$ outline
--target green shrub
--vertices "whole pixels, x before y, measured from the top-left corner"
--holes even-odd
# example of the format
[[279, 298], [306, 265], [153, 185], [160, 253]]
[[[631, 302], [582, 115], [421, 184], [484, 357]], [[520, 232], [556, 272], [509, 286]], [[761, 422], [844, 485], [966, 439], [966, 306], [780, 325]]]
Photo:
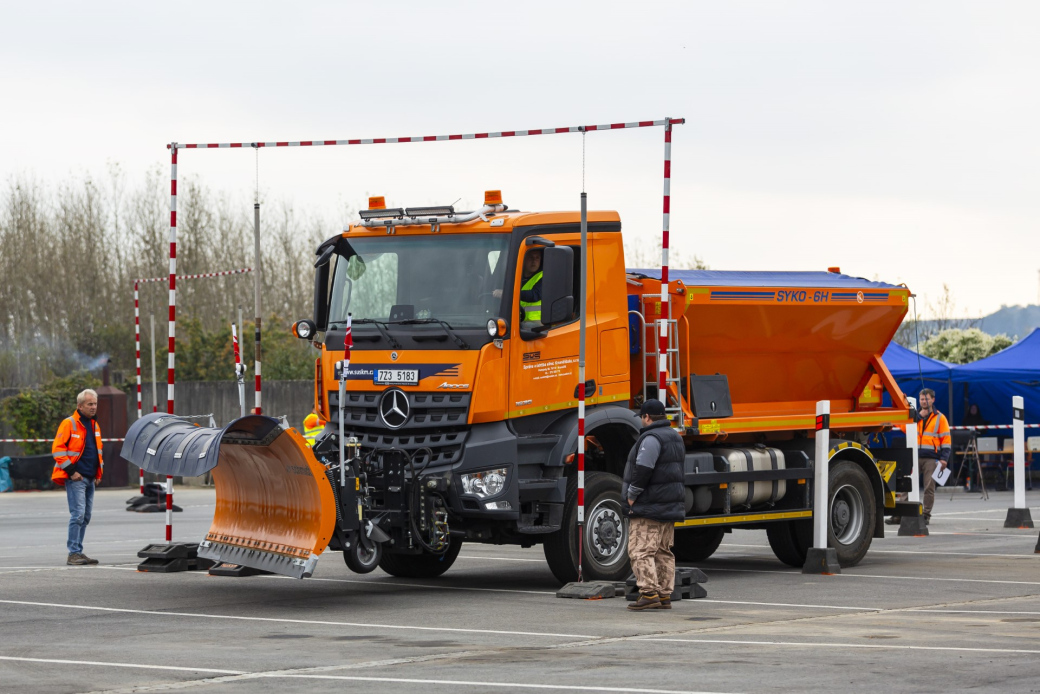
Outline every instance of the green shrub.
[[[69, 376], [53, 379], [39, 388], [28, 388], [15, 395], [0, 401], [0, 416], [11, 428], [14, 438], [42, 438], [53, 439], [61, 420], [71, 415], [76, 408], [76, 395], [87, 388], [98, 388], [101, 384], [99, 380], [84, 370]], [[51, 448], [50, 443], [24, 444], [24, 449], [28, 455], [48, 453]]]

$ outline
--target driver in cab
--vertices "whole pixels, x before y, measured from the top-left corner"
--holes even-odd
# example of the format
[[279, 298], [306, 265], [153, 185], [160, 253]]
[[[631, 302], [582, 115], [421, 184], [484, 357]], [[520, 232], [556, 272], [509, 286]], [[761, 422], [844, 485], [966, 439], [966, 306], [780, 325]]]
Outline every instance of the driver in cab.
[[[541, 322], [542, 274], [542, 260], [543, 254], [542, 249], [536, 248], [527, 251], [524, 257], [522, 272], [522, 284], [520, 294], [520, 305], [524, 313], [521, 321], [534, 321]], [[496, 298], [500, 298], [502, 294], [502, 289], [495, 289], [493, 294]]]

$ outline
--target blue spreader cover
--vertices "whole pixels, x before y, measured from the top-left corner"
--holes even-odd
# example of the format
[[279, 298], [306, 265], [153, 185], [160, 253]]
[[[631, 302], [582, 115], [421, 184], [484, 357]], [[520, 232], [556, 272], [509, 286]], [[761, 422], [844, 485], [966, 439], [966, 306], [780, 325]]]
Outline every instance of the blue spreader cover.
[[[669, 268], [669, 281], [680, 280], [688, 286], [749, 287], [790, 287], [868, 289], [896, 289], [901, 287], [892, 284], [867, 280], [842, 274], [828, 272], [778, 271], [732, 271], [673, 269]], [[627, 273], [660, 280], [661, 276], [661, 268], [627, 269]]]

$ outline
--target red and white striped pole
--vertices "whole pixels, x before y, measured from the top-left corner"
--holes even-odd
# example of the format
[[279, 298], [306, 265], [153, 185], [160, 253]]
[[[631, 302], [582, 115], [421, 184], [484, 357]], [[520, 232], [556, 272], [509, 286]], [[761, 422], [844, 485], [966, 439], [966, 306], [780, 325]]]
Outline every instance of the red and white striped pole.
[[255, 311], [255, 391], [254, 414], [262, 415], [261, 384], [261, 363], [262, 359], [261, 342], [261, 325], [262, 321], [261, 286], [262, 271], [261, 262], [260, 229], [260, 205], [257, 199], [254, 205], [254, 239], [255, 251], [254, 289]]
[[[134, 302], [135, 336], [136, 374], [137, 419], [143, 417], [142, 404], [141, 358], [140, 318], [139, 307], [139, 284], [136, 280], [134, 283]], [[139, 468], [139, 482], [140, 494], [144, 495], [144, 472], [143, 468]]]
[[[175, 345], [176, 323], [176, 220], [177, 180], [177, 145], [175, 141], [171, 146], [171, 182], [170, 205], [169, 292], [168, 380], [167, 414], [174, 414], [175, 408]], [[166, 542], [172, 541], [173, 477], [168, 475], [166, 479]]]
[[581, 256], [579, 313], [580, 321], [579, 332], [578, 397], [577, 483], [578, 582], [583, 582], [583, 550], [584, 540], [583, 536], [585, 517], [585, 502], [584, 498], [585, 488], [585, 430], [586, 360], [587, 256], [587, 194], [583, 190], [581, 194], [580, 213], [580, 232]]
[[665, 118], [664, 141], [663, 210], [662, 252], [661, 285], [661, 315], [659, 339], [659, 398], [667, 409], [668, 405], [667, 383], [668, 373], [668, 321], [670, 317], [669, 300], [669, 286], [668, 263], [670, 222], [670, 193], [672, 118]]

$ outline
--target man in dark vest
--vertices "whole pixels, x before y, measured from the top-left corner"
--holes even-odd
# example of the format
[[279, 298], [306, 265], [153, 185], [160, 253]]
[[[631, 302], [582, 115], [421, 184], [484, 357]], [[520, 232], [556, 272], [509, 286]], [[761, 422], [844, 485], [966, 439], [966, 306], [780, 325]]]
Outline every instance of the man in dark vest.
[[663, 403], [651, 398], [641, 406], [640, 417], [644, 426], [629, 455], [624, 472], [622, 494], [628, 505], [629, 525], [628, 553], [641, 596], [627, 606], [629, 610], [670, 609], [675, 575], [675, 558], [671, 551], [674, 540], [674, 522], [684, 520], [684, 469], [685, 447], [681, 436], [671, 428]]

